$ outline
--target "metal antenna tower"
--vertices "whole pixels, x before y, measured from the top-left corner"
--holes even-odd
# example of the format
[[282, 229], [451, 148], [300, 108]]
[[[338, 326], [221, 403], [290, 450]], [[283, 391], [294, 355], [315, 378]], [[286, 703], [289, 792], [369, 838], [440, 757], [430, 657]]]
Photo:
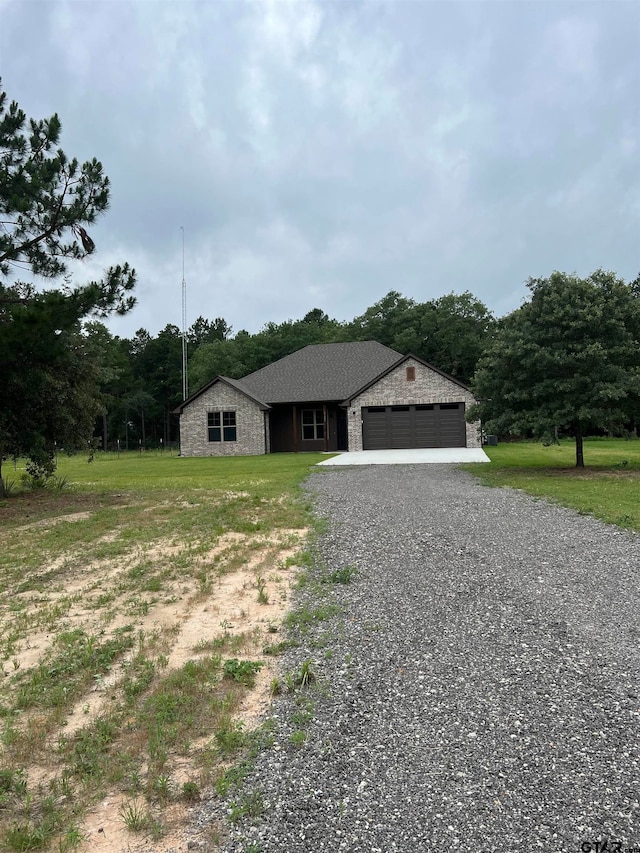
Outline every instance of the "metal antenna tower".
[[187, 355], [187, 339], [186, 332], [187, 324], [186, 297], [185, 264], [184, 233], [184, 226], [181, 226], [182, 236], [182, 388], [183, 400], [187, 400], [188, 394]]

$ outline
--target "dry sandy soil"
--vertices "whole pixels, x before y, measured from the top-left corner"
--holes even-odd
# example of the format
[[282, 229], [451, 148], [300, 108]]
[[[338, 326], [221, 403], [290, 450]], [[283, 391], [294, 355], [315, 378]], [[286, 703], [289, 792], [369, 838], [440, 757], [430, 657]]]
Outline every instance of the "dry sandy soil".
[[[37, 625], [37, 615], [46, 597], [46, 607], [54, 607], [57, 601], [73, 601], [64, 614], [64, 631], [80, 627], [89, 633], [104, 632], [107, 636], [126, 624], [148, 635], [165, 637], [168, 662], [162, 674], [178, 669], [188, 660], [197, 658], [203, 646], [225, 635], [250, 635], [240, 657], [265, 661], [252, 690], [244, 697], [237, 716], [250, 728], [256, 725], [270, 701], [269, 688], [274, 675], [274, 658], [265, 658], [261, 648], [274, 640], [273, 632], [287, 610], [290, 589], [297, 570], [288, 559], [304, 548], [307, 531], [277, 529], [266, 535], [229, 533], [215, 541], [210, 549], [196, 558], [203, 569], [212, 568], [210, 584], [203, 590], [192, 570], [167, 580], [159, 594], [146, 598], [146, 606], [136, 616], [125, 606], [128, 594], [124, 580], [136, 562], [151, 560], [159, 566], [179, 556], [183, 546], [172, 541], [156, 542], [142, 553], [134, 548], [124, 559], [76, 560], [77, 555], [65, 554], [41, 568], [43, 572], [57, 572], [45, 595], [33, 595], [26, 605], [36, 627], [16, 648], [11, 661], [4, 664], [4, 673], [35, 666], [56, 635]], [[161, 813], [166, 832], [158, 842], [127, 831], [120, 813], [122, 803], [132, 799], [113, 789], [87, 815], [82, 829], [84, 840], [78, 850], [82, 853], [181, 853], [187, 849], [216, 850], [214, 841], [186, 832], [191, 806], [174, 800]], [[125, 657], [107, 676], [97, 681], [68, 714], [60, 731], [69, 736], [105, 711], [116, 697], [128, 661]], [[48, 528], [60, 524], [83, 524], [91, 518], [90, 510], [29, 523], [12, 530], [14, 536], [27, 535], [34, 526]], [[195, 775], [191, 756], [169, 755], [171, 783], [178, 786]], [[47, 780], [53, 771], [40, 766], [26, 767], [30, 787]], [[114, 595], [108, 609], [94, 607], [97, 595]], [[261, 578], [267, 602], [257, 599], [257, 578]], [[9, 602], [0, 605], [2, 619], [9, 618]], [[203, 743], [193, 743], [193, 760]]]

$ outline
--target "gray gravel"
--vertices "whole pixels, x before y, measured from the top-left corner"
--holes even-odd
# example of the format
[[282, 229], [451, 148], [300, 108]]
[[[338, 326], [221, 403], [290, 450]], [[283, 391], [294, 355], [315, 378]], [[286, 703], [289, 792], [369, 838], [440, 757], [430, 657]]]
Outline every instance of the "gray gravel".
[[[265, 806], [261, 817], [232, 825], [224, 853], [259, 850], [265, 853], [471, 851], [580, 851], [609, 838], [609, 850], [640, 847], [640, 536], [511, 490], [486, 488], [469, 475], [450, 466], [426, 465], [333, 469], [314, 474], [307, 483], [317, 514], [329, 521], [318, 545], [316, 573], [352, 565], [360, 571], [349, 585], [330, 584], [298, 593], [297, 605], [341, 604], [342, 612], [315, 625], [281, 661], [285, 672], [311, 658], [319, 680], [304, 695], [313, 702], [312, 720], [301, 725], [296, 697], [280, 696], [273, 705], [274, 743], [257, 758], [255, 770], [236, 799], [259, 793]], [[302, 726], [308, 734], [303, 746], [295, 747], [289, 736]], [[199, 824], [212, 817], [210, 804], [201, 804]]]

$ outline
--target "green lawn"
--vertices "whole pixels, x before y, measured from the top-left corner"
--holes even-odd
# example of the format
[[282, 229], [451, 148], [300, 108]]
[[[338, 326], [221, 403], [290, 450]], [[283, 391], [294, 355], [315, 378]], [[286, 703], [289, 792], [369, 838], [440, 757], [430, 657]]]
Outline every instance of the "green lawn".
[[21, 480], [25, 473], [25, 460], [19, 460], [16, 466], [7, 460], [2, 469], [2, 478], [9, 484], [12, 496], [19, 495], [20, 501], [13, 497], [0, 503], [0, 509], [12, 510], [11, 515], [21, 514], [21, 504], [31, 503], [30, 513], [38, 512], [37, 504], [42, 504], [42, 512], [46, 514], [45, 506], [50, 505], [51, 511], [57, 512], [60, 503], [69, 502], [69, 492], [78, 497], [95, 498], [120, 492], [133, 496], [154, 495], [157, 500], [163, 491], [165, 499], [170, 499], [172, 495], [192, 495], [200, 490], [225, 493], [237, 492], [254, 501], [271, 500], [286, 492], [295, 492], [311, 466], [327, 457], [322, 453], [284, 454], [222, 458], [183, 458], [174, 453], [154, 451], [141, 453], [131, 451], [118, 454], [97, 452], [90, 463], [87, 452], [70, 456], [59, 454], [54, 482], [65, 483], [58, 502], [51, 500], [51, 486], [47, 490], [47, 500], [41, 500], [38, 491], [25, 493]]
[[307, 535], [314, 522], [299, 485], [324, 454], [283, 454], [235, 458], [182, 458], [167, 452], [112, 454], [60, 456], [55, 480], [46, 488], [31, 490], [21, 485], [25, 462], [3, 466], [3, 476], [16, 485], [0, 506], [0, 849], [11, 852], [74, 850], [88, 812], [110, 792], [124, 797], [122, 813], [111, 816], [129, 828], [159, 838], [165, 831], [165, 805], [187, 818], [191, 792], [214, 786], [250, 736], [233, 717], [253, 680], [237, 678], [236, 671], [253, 673], [265, 665], [287, 607], [289, 588], [306, 559]]
[[327, 457], [322, 453], [296, 454], [287, 453], [258, 456], [206, 458], [183, 457], [167, 452], [150, 451], [141, 453], [131, 451], [119, 453], [96, 453], [93, 462], [88, 463], [86, 454], [59, 457], [57, 475], [68, 478], [76, 486], [84, 490], [143, 489], [167, 489], [171, 490], [194, 489], [246, 489], [248, 482], [253, 490], [266, 498], [298, 483], [312, 465]]
[[491, 464], [475, 464], [462, 466], [490, 486], [505, 486], [523, 490], [533, 495], [551, 500], [623, 527], [640, 530], [640, 439], [585, 439], [584, 446], [585, 469], [575, 468], [575, 444], [569, 440], [547, 447], [535, 442], [502, 443], [495, 447], [484, 447], [491, 460]]

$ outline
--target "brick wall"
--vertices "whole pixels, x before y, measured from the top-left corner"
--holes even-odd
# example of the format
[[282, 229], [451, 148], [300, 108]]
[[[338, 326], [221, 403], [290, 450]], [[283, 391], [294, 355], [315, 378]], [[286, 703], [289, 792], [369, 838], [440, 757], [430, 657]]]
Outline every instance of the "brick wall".
[[[444, 377], [414, 359], [408, 359], [352, 401], [347, 413], [348, 421], [348, 442], [350, 451], [362, 451], [362, 408], [372, 406], [409, 405], [464, 402], [466, 410], [476, 401], [472, 394], [459, 385]], [[481, 447], [480, 422], [466, 423], [466, 446], [472, 448]], [[415, 381], [406, 381], [406, 367], [415, 367]]]
[[[223, 382], [218, 381], [186, 407], [180, 417], [181, 456], [218, 456], [259, 455], [265, 453], [265, 435], [264, 412], [246, 396]], [[208, 442], [207, 414], [214, 411], [235, 411], [237, 440], [233, 442]]]

